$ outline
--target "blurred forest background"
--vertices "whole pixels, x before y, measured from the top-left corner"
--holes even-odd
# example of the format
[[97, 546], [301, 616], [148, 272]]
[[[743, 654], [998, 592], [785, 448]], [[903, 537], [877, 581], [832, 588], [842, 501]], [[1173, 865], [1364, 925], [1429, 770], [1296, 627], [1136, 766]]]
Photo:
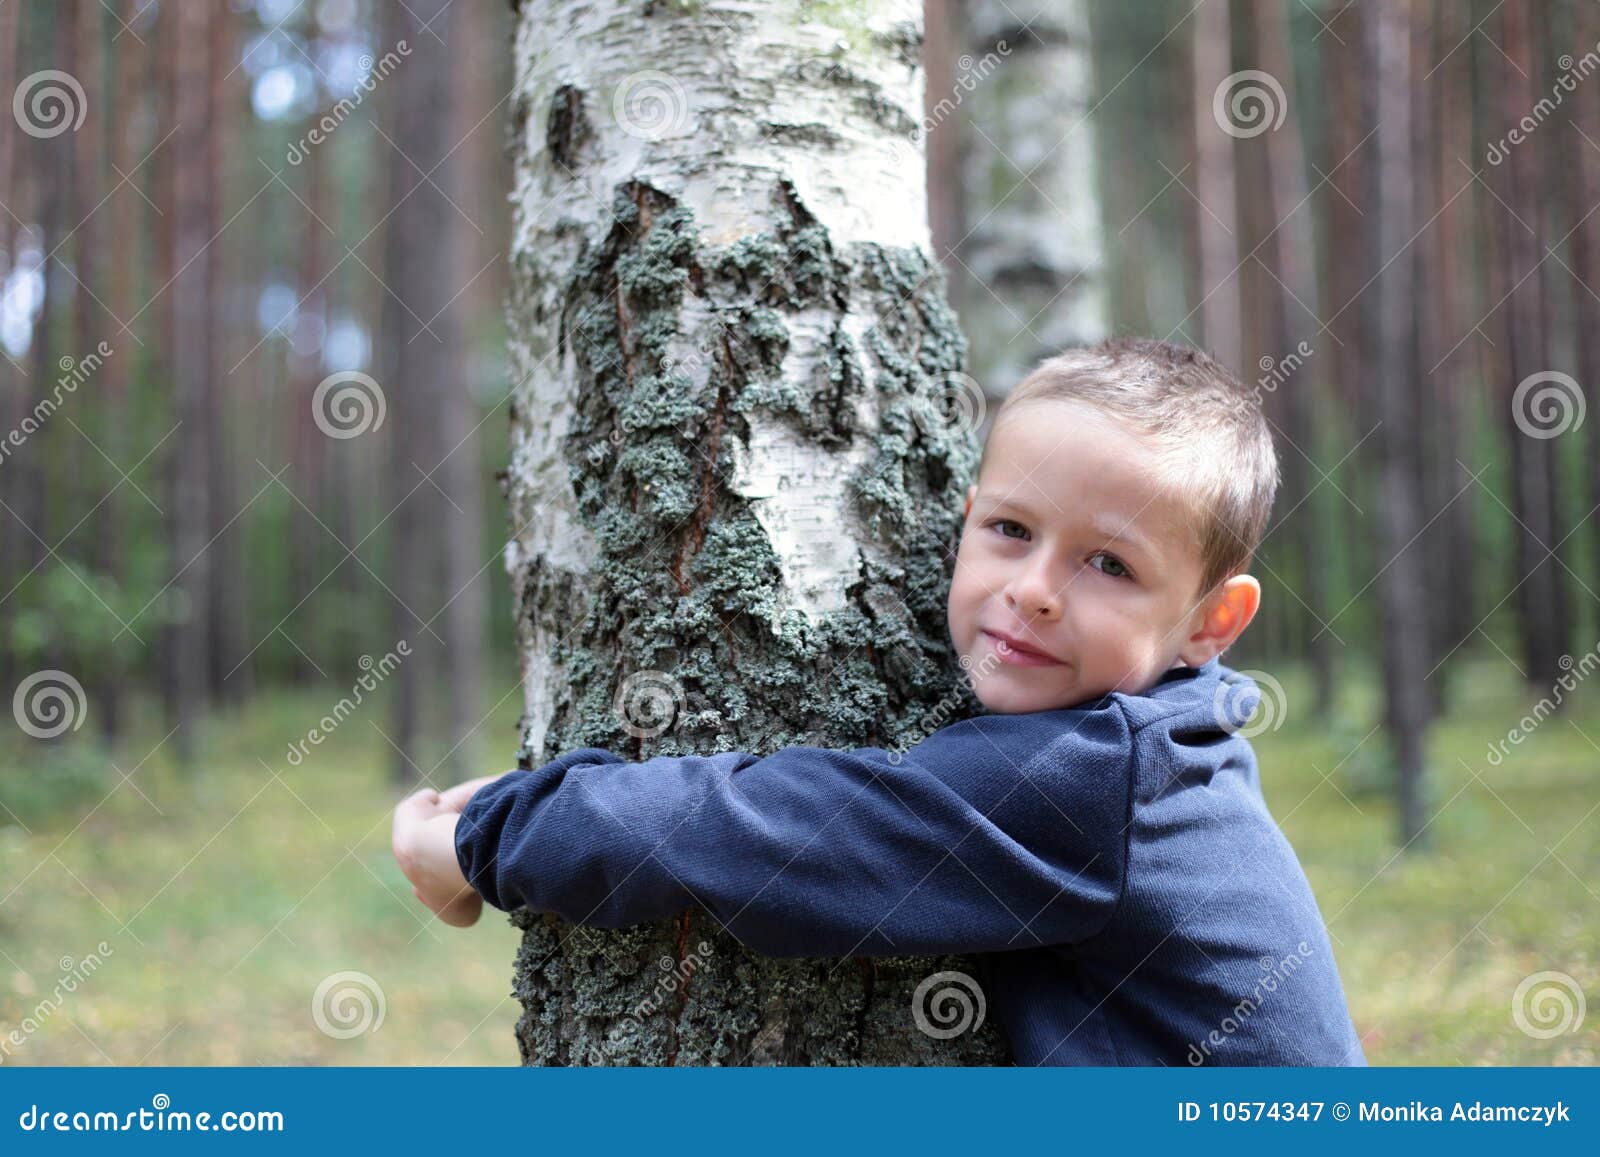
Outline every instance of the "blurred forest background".
[[[0, 1024], [20, 1022], [72, 956], [105, 938], [140, 964], [107, 972], [17, 1054], [22, 1063], [512, 1060], [503, 977], [515, 938], [493, 922], [453, 942], [419, 919], [387, 854], [388, 809], [418, 777], [441, 783], [509, 765], [519, 704], [498, 471], [508, 457], [505, 360], [512, 12], [503, 0], [0, 0], [0, 516], [0, 681], [19, 724], [0, 736]], [[928, 2], [926, 148], [932, 239], [972, 348], [969, 368], [991, 407], [1032, 363], [1064, 342], [1132, 332], [1204, 345], [1260, 389], [1277, 432], [1285, 483], [1259, 563], [1264, 611], [1228, 659], [1265, 689], [1257, 744], [1267, 796], [1315, 884], [1374, 1061], [1594, 1063], [1600, 1036], [1582, 1017], [1582, 983], [1600, 976], [1600, 705], [1579, 683], [1600, 660], [1600, 418], [1600, 6], [1583, 0], [1072, 0]], [[305, 975], [330, 973], [356, 937], [394, 958], [386, 999], [419, 1015], [354, 1043], [304, 1031]], [[1569, 1033], [1515, 1032], [1518, 981], [1548, 970], [1566, 976], [1579, 1013]], [[219, 1036], [193, 1015], [196, 999], [240, 1030]], [[196, 962], [187, 993], [161, 967], [172, 958]], [[359, 719], [325, 716], [360, 686]], [[448, 211], [417, 211], [423, 186], [444, 194]]]

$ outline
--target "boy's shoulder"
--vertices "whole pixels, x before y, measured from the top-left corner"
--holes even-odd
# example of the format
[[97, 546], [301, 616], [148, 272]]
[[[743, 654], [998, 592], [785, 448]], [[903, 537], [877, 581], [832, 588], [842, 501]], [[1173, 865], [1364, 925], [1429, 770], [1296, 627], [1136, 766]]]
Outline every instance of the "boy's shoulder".
[[[1233, 744], [1192, 743], [1193, 738], [1209, 733], [1225, 737], [1246, 725], [1261, 695], [1253, 680], [1213, 659], [1199, 668], [1174, 668], [1141, 693], [1112, 692], [1066, 707], [1026, 713], [982, 713], [945, 726], [927, 736], [906, 754], [927, 764], [999, 762], [1027, 774], [1038, 767], [1052, 766], [1107, 768], [1111, 763], [1166, 762], [1176, 744], [1222, 759]], [[905, 756], [891, 750], [890, 763], [897, 763]], [[1107, 781], [1096, 776], [1090, 780], [1103, 790]], [[1136, 760], [1135, 750], [1147, 753]]]
[[1256, 710], [1261, 697], [1260, 687], [1251, 676], [1224, 665], [1219, 658], [1214, 658], [1199, 667], [1180, 667], [1169, 670], [1149, 688], [1139, 693], [1110, 692], [1104, 699], [1115, 702], [1127, 717], [1130, 729], [1137, 733], [1152, 724], [1163, 723], [1171, 730], [1199, 729], [1235, 733], [1247, 724]]
[[1248, 723], [1260, 699], [1260, 688], [1249, 675], [1235, 671], [1214, 658], [1198, 668], [1178, 667], [1167, 671], [1150, 687], [1138, 693], [1115, 691], [1065, 707], [1025, 713], [984, 712], [950, 724], [935, 733], [939, 738], [971, 737], [1002, 745], [1014, 743], [1023, 748], [1037, 748], [1054, 738], [1090, 734], [1107, 738], [1118, 733], [1129, 743], [1153, 723], [1164, 723], [1163, 731], [1211, 730], [1233, 734]]
[[1150, 688], [1139, 694], [1114, 693], [1110, 696], [1127, 721], [1134, 758], [1134, 793], [1138, 807], [1164, 800], [1169, 804], [1188, 786], [1208, 787], [1204, 800], [1206, 806], [1216, 808], [1224, 797], [1252, 814], [1263, 811], [1256, 758], [1246, 729], [1261, 700], [1261, 689], [1249, 674], [1238, 672], [1214, 658], [1200, 667], [1171, 669]]

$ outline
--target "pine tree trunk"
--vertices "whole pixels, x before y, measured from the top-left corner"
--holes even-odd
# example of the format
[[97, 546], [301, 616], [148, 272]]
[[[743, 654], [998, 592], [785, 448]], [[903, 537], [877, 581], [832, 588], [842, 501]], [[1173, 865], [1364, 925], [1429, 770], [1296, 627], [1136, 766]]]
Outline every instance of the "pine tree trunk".
[[[321, 518], [324, 466], [345, 446], [328, 447], [329, 440], [317, 426], [316, 390], [323, 379], [321, 343], [301, 340], [301, 334], [290, 334], [293, 347], [289, 355], [290, 405], [288, 415], [291, 469], [285, 479], [292, 495], [288, 508], [289, 605], [306, 611], [297, 621], [314, 625], [315, 631], [296, 630], [301, 639], [291, 648], [293, 680], [304, 685], [317, 679], [317, 669], [305, 648], [316, 648], [312, 640], [323, 635], [326, 623], [318, 620], [312, 596], [324, 575], [322, 568], [324, 529], [318, 523]], [[326, 146], [308, 148], [299, 166], [298, 193], [306, 208], [298, 240], [298, 326], [309, 326], [327, 318], [327, 260], [324, 223], [328, 216], [326, 189]], [[306, 32], [308, 42], [316, 43], [321, 25], [315, 9], [310, 10]]]
[[480, 513], [484, 507], [479, 410], [473, 391], [472, 329], [466, 323], [472, 288], [480, 284], [482, 235], [473, 181], [493, 169], [482, 163], [482, 140], [493, 133], [496, 120], [483, 121], [491, 106], [477, 98], [489, 69], [489, 9], [459, 4], [450, 12], [448, 42], [459, 44], [465, 65], [455, 77], [454, 122], [449, 131], [462, 163], [449, 165], [452, 197], [464, 210], [450, 213], [453, 300], [446, 308], [460, 319], [449, 327], [453, 345], [448, 352], [452, 386], [440, 392], [438, 417], [444, 450], [437, 480], [453, 508], [447, 512], [438, 628], [444, 639], [444, 667], [448, 685], [449, 711], [444, 739], [454, 779], [476, 775], [474, 754], [481, 721], [486, 622], [488, 617], [484, 528]]
[[[1268, 192], [1267, 207], [1272, 230], [1269, 251], [1275, 282], [1265, 296], [1266, 311], [1272, 321], [1271, 364], [1272, 381], [1283, 378], [1285, 434], [1294, 445], [1281, 450], [1285, 481], [1278, 520], [1291, 520], [1288, 537], [1300, 582], [1296, 608], [1309, 620], [1302, 634], [1313, 674], [1316, 713], [1324, 717], [1331, 711], [1334, 691], [1334, 636], [1319, 628], [1329, 615], [1326, 568], [1330, 554], [1324, 507], [1310, 478], [1317, 439], [1312, 403], [1332, 363], [1320, 356], [1322, 343], [1333, 344], [1318, 333], [1319, 305], [1315, 266], [1314, 211], [1308, 194], [1300, 116], [1293, 110], [1280, 127], [1264, 134]], [[1274, 0], [1254, 0], [1257, 44], [1263, 70], [1277, 78], [1288, 95], [1296, 92], [1294, 64], [1286, 11]]]
[[[1600, 325], [1594, 324], [1593, 305], [1585, 288], [1600, 286], [1600, 213], [1590, 212], [1600, 201], [1600, 102], [1590, 95], [1577, 103], [1569, 114], [1587, 139], [1574, 149], [1576, 156], [1563, 166], [1567, 174], [1574, 231], [1571, 240], [1573, 270], [1582, 283], [1576, 289], [1578, 303], [1575, 322], [1579, 377], [1586, 394], [1588, 451], [1585, 464], [1586, 495], [1580, 506], [1587, 514], [1592, 545], [1590, 558], [1600, 558]], [[1576, 11], [1576, 44], [1594, 45], [1600, 39], [1600, 12], [1593, 6], [1584, 6]]]
[[[1523, 425], [1537, 425], [1528, 405], [1519, 406], [1516, 388], [1533, 375], [1550, 370], [1545, 331], [1544, 289], [1539, 267], [1545, 242], [1542, 209], [1547, 193], [1541, 188], [1539, 158], [1544, 135], [1535, 133], [1509, 150], [1502, 184], [1511, 294], [1508, 302], [1511, 376], [1503, 385], [1514, 478], [1511, 505], [1517, 519], [1516, 603], [1522, 628], [1525, 673], [1535, 686], [1548, 687], [1562, 676], [1559, 660], [1567, 642], [1566, 579], [1557, 554], [1549, 557], [1549, 550], [1558, 546], [1552, 442], [1526, 434]], [[1506, 68], [1500, 122], [1513, 125], [1535, 105], [1533, 73], [1537, 72], [1532, 5], [1510, 5], [1502, 11], [1504, 51], [1516, 68]]]
[[1323, 102], [1326, 144], [1320, 171], [1329, 178], [1320, 196], [1324, 208], [1322, 251], [1339, 259], [1321, 262], [1330, 309], [1324, 311], [1329, 335], [1324, 347], [1335, 368], [1334, 412], [1341, 418], [1339, 437], [1347, 445], [1362, 447], [1345, 465], [1341, 487], [1349, 497], [1336, 496], [1340, 541], [1333, 556], [1344, 565], [1346, 590], [1352, 593], [1382, 566], [1364, 510], [1371, 510], [1381, 495], [1367, 480], [1378, 471], [1370, 456], [1379, 448], [1367, 439], [1379, 420], [1368, 380], [1372, 339], [1363, 289], [1378, 267], [1368, 264], [1372, 252], [1363, 242], [1369, 228], [1362, 207], [1369, 197], [1374, 101], [1366, 74], [1360, 9], [1350, 4], [1332, 15], [1325, 50]]
[[967, 7], [967, 52], [958, 58], [947, 89], [929, 91], [931, 136], [950, 129], [940, 126], [952, 103], [959, 102], [965, 115], [965, 237], [956, 248], [968, 274], [959, 281], [958, 311], [970, 339], [969, 371], [992, 398], [1000, 398], [1043, 357], [1103, 338], [1108, 328], [1103, 243], [1093, 119], [1088, 115], [1093, 101], [1089, 19], [1085, 0], [976, 0]]
[[[1457, 159], [1472, 155], [1472, 90], [1470, 57], [1451, 50], [1465, 38], [1469, 23], [1465, 9], [1446, 0], [1437, 5], [1434, 66], [1437, 89], [1438, 126], [1437, 149], [1428, 160], [1436, 192], [1438, 277], [1431, 289], [1442, 349], [1429, 360], [1440, 411], [1439, 423], [1441, 492], [1446, 501], [1470, 480], [1461, 463], [1467, 460], [1467, 416], [1481, 406], [1470, 353], [1479, 339], [1469, 328], [1483, 315], [1481, 278], [1473, 276], [1485, 259], [1482, 230], [1474, 211], [1479, 184], [1448, 202], [1470, 177]], [[1430, 664], [1442, 664], [1475, 628], [1479, 559], [1473, 515], [1478, 495], [1469, 491], [1453, 501], [1441, 518], [1447, 527], [1446, 581], [1436, 590], [1444, 609], [1442, 637]], [[1443, 667], [1429, 681], [1445, 681]]]
[[[111, 237], [125, 238], [140, 237], [144, 224], [140, 211], [145, 204], [136, 190], [134, 170], [143, 151], [136, 153], [138, 113], [144, 99], [143, 75], [148, 66], [150, 48], [128, 37], [116, 42], [109, 56], [109, 92], [115, 94], [105, 107], [104, 133], [110, 169], [106, 178], [114, 189], [120, 173], [132, 175], [128, 187], [119, 188], [104, 209]], [[105, 385], [100, 406], [108, 456], [119, 463], [128, 463], [126, 449], [135, 443], [130, 430], [133, 340], [113, 327], [109, 342], [116, 352], [103, 369]], [[126, 551], [128, 496], [121, 490], [106, 497], [95, 543], [96, 567], [121, 589], [127, 589]], [[95, 717], [105, 740], [120, 740], [125, 724], [125, 695], [131, 663], [118, 655], [105, 655], [107, 674], [96, 698]], [[127, 319], [138, 310], [140, 303], [135, 301], [134, 260], [109, 262], [106, 292], [108, 315]], [[111, 15], [114, 21], [133, 18], [134, 4], [119, 0]]]
[[[17, 144], [21, 135], [15, 117], [0, 116], [0, 203], [25, 207]], [[0, 93], [13, 92], [17, 85], [18, 68], [24, 48], [18, 4], [0, 5]], [[24, 540], [27, 536], [14, 513], [0, 510], [0, 593], [10, 598], [25, 569], [21, 563]], [[18, 428], [27, 398], [28, 384], [22, 367], [0, 348], [0, 419], [9, 430]], [[0, 686], [11, 687], [17, 682], [19, 656], [11, 633], [17, 617], [9, 613], [0, 619]], [[20, 229], [10, 214], [0, 213], [0, 249], [6, 253], [5, 276], [9, 276], [16, 264]], [[15, 478], [9, 475], [0, 479], [0, 494], [15, 511]], [[0, 462], [0, 471], [10, 472], [16, 468], [12, 461]]]
[[[23, 147], [30, 156], [29, 173], [41, 263], [43, 298], [33, 325], [21, 411], [29, 410], [48, 393], [58, 374], [52, 314], [71, 285], [62, 272], [62, 257], [55, 253], [60, 241], [67, 160], [72, 146], [70, 141], [57, 137], [26, 140]], [[19, 454], [7, 460], [6, 469], [15, 475], [7, 480], [12, 510], [10, 521], [21, 524], [22, 572], [41, 578], [46, 560], [45, 544], [56, 540], [47, 521], [51, 460], [34, 445], [32, 454]], [[31, 46], [39, 59], [55, 59], [70, 39], [70, 28], [57, 28], [54, 21], [40, 20], [36, 12], [31, 20]]]
[[[1431, 671], [1450, 644], [1444, 640], [1449, 603], [1443, 593], [1449, 583], [1452, 556], [1448, 510], [1473, 496], [1466, 493], [1455, 503], [1456, 450], [1445, 442], [1449, 416], [1448, 392], [1436, 368], [1447, 348], [1444, 326], [1443, 248], [1448, 239], [1439, 212], [1444, 200], [1438, 167], [1434, 164], [1441, 107], [1438, 95], [1445, 78], [1433, 73], [1435, 61], [1430, 37], [1437, 17], [1431, 0], [1425, 0], [1410, 7], [1413, 198], [1412, 220], [1418, 224], [1433, 222], [1418, 235], [1413, 245], [1419, 306], [1415, 318], [1416, 389], [1411, 396], [1411, 428], [1416, 431], [1409, 460], [1414, 472], [1424, 525], [1414, 547], [1421, 556], [1424, 589], [1433, 595], [1425, 601], [1426, 671]], [[1430, 719], [1444, 714], [1446, 669], [1423, 681], [1424, 700]]]
[[1413, 400], [1417, 378], [1411, 308], [1415, 291], [1413, 166], [1411, 131], [1410, 26], [1403, 0], [1380, 0], [1363, 12], [1369, 73], [1376, 80], [1377, 160], [1370, 214], [1376, 262], [1384, 270], [1370, 290], [1374, 361], [1371, 368], [1380, 418], [1381, 535], [1386, 567], [1377, 581], [1382, 620], [1388, 723], [1397, 783], [1401, 843], [1407, 845], [1422, 833], [1422, 782], [1427, 705], [1422, 681], [1426, 673], [1427, 634], [1421, 557], [1414, 540], [1423, 523], [1415, 472], [1411, 462], [1416, 436]]
[[178, 759], [186, 766], [192, 763], [196, 748], [196, 727], [208, 703], [210, 558], [206, 548], [209, 528], [207, 392], [212, 391], [210, 301], [213, 285], [209, 238], [211, 182], [208, 141], [211, 114], [208, 61], [214, 11], [202, 4], [174, 8], [169, 43], [174, 55], [174, 98], [178, 116], [172, 144], [174, 209], [173, 268], [179, 273], [171, 289], [173, 378], [179, 418], [169, 519], [172, 568], [179, 609], [167, 653]]
[[248, 587], [243, 553], [245, 530], [240, 514], [238, 463], [245, 462], [256, 470], [251, 454], [243, 453], [235, 437], [236, 389], [230, 389], [231, 375], [225, 373], [237, 359], [227, 357], [231, 337], [241, 331], [237, 309], [235, 248], [242, 234], [223, 230], [228, 203], [227, 176], [237, 168], [231, 154], [236, 142], [247, 138], [249, 126], [241, 117], [240, 86], [228, 75], [239, 54], [236, 47], [239, 17], [225, 6], [218, 6], [211, 20], [207, 75], [209, 115], [206, 137], [207, 194], [206, 238], [210, 240], [211, 283], [206, 401], [205, 408], [207, 456], [209, 588], [207, 599], [209, 683], [215, 699], [241, 705], [250, 695], [254, 667], [243, 661], [251, 645], [246, 639], [246, 595]]
[[[710, 0], [697, 6], [523, 2], [517, 27], [510, 333], [514, 380], [509, 549], [525, 695], [523, 767], [589, 743], [629, 756], [734, 749], [765, 752], [796, 741], [843, 748], [919, 739], [941, 697], [957, 719], [976, 710], [950, 654], [944, 610], [964, 488], [977, 461], [972, 421], [952, 420], [937, 406], [962, 344], [930, 256], [920, 148], [912, 143], [922, 101], [920, 2], [896, 0], [818, 8], [795, 0]], [[696, 910], [667, 923], [612, 932], [577, 928], [524, 911], [515, 989], [526, 1010], [516, 1031], [526, 1064], [802, 1064], [1003, 1062], [1005, 1053], [992, 1019], [948, 1041], [921, 1034], [912, 1015], [912, 993], [933, 972], [974, 966], [950, 959], [768, 960], [749, 954]]]
[[441, 500], [439, 472], [446, 452], [438, 418], [443, 392], [463, 388], [455, 378], [456, 356], [452, 243], [457, 215], [445, 192], [449, 184], [453, 95], [451, 83], [452, 59], [426, 28], [445, 14], [449, 0], [423, 0], [390, 12], [390, 45], [405, 39], [411, 49], [402, 82], [395, 85], [394, 147], [388, 150], [392, 213], [386, 226], [384, 277], [392, 291], [385, 295], [383, 324], [385, 359], [381, 383], [387, 394], [391, 437], [390, 485], [394, 500], [393, 637], [410, 641], [413, 657], [392, 676], [398, 685], [390, 734], [395, 749], [394, 778], [403, 782], [432, 771], [432, 762], [423, 759], [418, 739], [431, 733], [422, 718], [425, 695], [441, 686], [430, 674], [439, 672], [445, 663], [435, 623], [448, 595], [441, 595], [443, 563], [432, 535], [456, 512]]

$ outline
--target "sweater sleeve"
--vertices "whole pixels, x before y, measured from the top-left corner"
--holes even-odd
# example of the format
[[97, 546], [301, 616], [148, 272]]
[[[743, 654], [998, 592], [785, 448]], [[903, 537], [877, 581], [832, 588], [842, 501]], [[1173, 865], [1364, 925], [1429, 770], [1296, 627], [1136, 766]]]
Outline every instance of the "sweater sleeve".
[[578, 749], [534, 770], [510, 773], [476, 793], [457, 824], [456, 845], [463, 873], [492, 906], [554, 912], [571, 922], [609, 928], [662, 919], [697, 903], [749, 948], [769, 956], [863, 956], [1007, 950], [1076, 942], [1107, 924], [1122, 889], [1127, 842], [1131, 755], [1126, 718], [1113, 708], [977, 717], [942, 729], [903, 754], [875, 747], [839, 750], [793, 745], [763, 757], [743, 752], [659, 757], [632, 764], [601, 748]]

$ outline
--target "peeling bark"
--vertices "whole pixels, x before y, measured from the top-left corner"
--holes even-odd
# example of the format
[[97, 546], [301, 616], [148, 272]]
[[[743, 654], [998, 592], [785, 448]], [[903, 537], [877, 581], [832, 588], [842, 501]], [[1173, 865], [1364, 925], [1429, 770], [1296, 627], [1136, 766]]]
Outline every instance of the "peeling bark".
[[[978, 709], [951, 655], [944, 613], [963, 492], [977, 464], [974, 430], [942, 414], [935, 385], [961, 368], [964, 347], [929, 251], [920, 149], [909, 147], [921, 105], [920, 3], [908, 0], [864, 4], [750, 0], [633, 5], [597, 1], [521, 4], [517, 28], [510, 334], [514, 379], [511, 462], [505, 477], [514, 534], [507, 548], [525, 696], [519, 764], [528, 768], [574, 747], [599, 744], [635, 760], [659, 753], [770, 751], [789, 743], [893, 746]], [[838, 1064], [1001, 1063], [1006, 1053], [993, 1023], [946, 1042], [921, 1034], [912, 1019], [911, 993], [933, 971], [974, 968], [960, 959], [768, 960], [749, 953], [697, 909], [672, 921], [609, 932], [523, 911], [514, 990], [526, 1010], [516, 1030], [526, 1064]], [[669, 727], [641, 726], [615, 709], [619, 688], [642, 673], [674, 704]]]

